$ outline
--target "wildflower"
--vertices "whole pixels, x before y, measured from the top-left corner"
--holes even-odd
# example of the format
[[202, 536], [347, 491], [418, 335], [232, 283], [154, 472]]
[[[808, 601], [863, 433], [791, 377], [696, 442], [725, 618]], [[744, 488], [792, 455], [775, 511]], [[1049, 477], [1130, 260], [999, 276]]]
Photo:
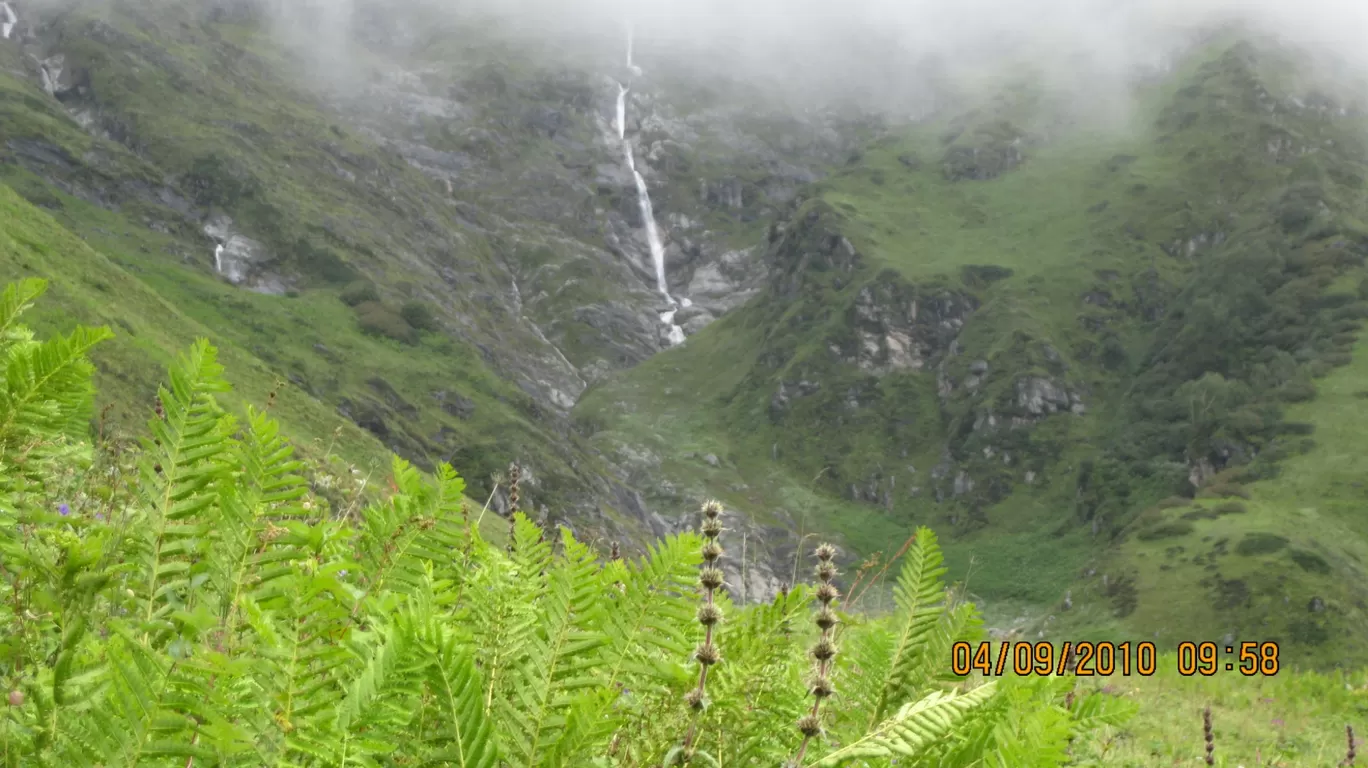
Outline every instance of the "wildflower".
[[65, 517], [69, 515], [71, 511], [69, 505], [66, 503], [62, 503], [58, 505], [58, 511], [60, 515]]
[[[715, 592], [724, 585], [724, 573], [717, 565], [724, 551], [716, 539], [722, 531], [721, 517], [723, 510], [719, 502], [711, 500], [702, 505], [703, 519], [701, 529], [704, 541], [702, 549], [703, 563], [700, 569], [699, 583], [703, 590], [703, 601], [699, 607], [697, 615], [699, 623], [704, 629], [704, 640], [694, 651], [694, 657], [699, 663], [700, 668], [697, 686], [685, 695], [685, 702], [696, 714], [707, 707], [706, 684], [709, 668], [721, 661], [721, 654], [714, 641], [714, 631], [722, 619], [722, 608], [715, 603]], [[683, 748], [686, 754], [692, 754], [698, 724], [696, 719], [691, 725], [685, 737]]]
[[833, 634], [833, 630], [839, 620], [831, 604], [840, 597], [840, 592], [831, 582], [838, 573], [834, 560], [837, 550], [828, 544], [822, 544], [814, 553], [818, 560], [815, 573], [820, 582], [815, 594], [821, 606], [813, 619], [821, 632], [810, 652], [816, 664], [808, 689], [814, 700], [811, 710], [797, 721], [797, 729], [803, 735], [803, 740], [793, 764], [801, 766], [809, 741], [822, 735], [821, 712], [821, 702], [836, 692], [829, 676], [832, 670], [832, 660], [837, 652]]

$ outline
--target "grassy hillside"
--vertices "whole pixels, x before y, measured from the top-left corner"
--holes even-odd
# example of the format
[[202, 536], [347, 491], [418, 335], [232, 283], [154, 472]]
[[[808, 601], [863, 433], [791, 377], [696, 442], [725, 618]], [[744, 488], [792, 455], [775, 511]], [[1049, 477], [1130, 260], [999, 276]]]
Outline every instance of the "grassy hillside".
[[[145, 374], [169, 364], [176, 353], [198, 337], [210, 337], [223, 346], [223, 356], [241, 371], [233, 405], [264, 405], [274, 389], [276, 406], [286, 418], [286, 433], [300, 443], [341, 430], [336, 450], [362, 465], [384, 457], [383, 446], [297, 389], [280, 386], [275, 374], [258, 359], [168, 302], [143, 282], [61, 226], [53, 217], [33, 207], [8, 187], [0, 185], [0, 269], [9, 281], [22, 277], [42, 277], [52, 285], [46, 301], [32, 311], [35, 327], [66, 332], [78, 324], [109, 326], [115, 333], [115, 339], [95, 353], [100, 400], [97, 404], [111, 427], [143, 423], [155, 397], [155, 379]], [[213, 287], [216, 281], [202, 276], [202, 284]]]
[[[43, 319], [70, 323], [66, 308], [98, 307], [100, 319], [139, 334], [102, 358], [102, 375], [117, 382], [101, 390], [122, 405], [150, 398], [154, 367], [133, 353], [139, 348], [154, 361], [199, 331], [247, 361], [260, 380], [245, 382], [244, 391], [260, 397], [278, 386], [286, 428], [303, 443], [316, 441], [355, 461], [367, 462], [387, 448], [427, 467], [446, 459], [464, 467], [475, 494], [489, 493], [495, 476], [516, 459], [528, 466], [528, 499], [597, 508], [588, 495], [611, 493], [604, 472], [550, 405], [547, 393], [577, 376], [535, 327], [518, 320], [508, 260], [560, 235], [554, 229], [519, 226], [516, 240], [503, 236], [496, 209], [473, 207], [471, 190], [452, 195], [369, 132], [344, 126], [339, 113], [296, 80], [288, 54], [258, 25], [231, 18], [209, 23], [193, 3], [153, 9], [129, 3], [119, 7], [77, 9], [50, 19], [42, 28], [41, 50], [65, 56], [60, 99], [42, 93], [32, 60], [15, 44], [0, 48], [0, 181], [55, 219], [30, 221], [27, 209], [0, 222], [0, 230], [38, 229], [21, 241], [51, 257], [7, 259], [3, 277], [77, 274], [91, 248], [124, 278], [63, 287], [62, 305]], [[221, 214], [231, 216], [234, 231], [258, 242], [264, 255], [248, 285], [233, 286], [213, 271], [214, 244], [202, 228]], [[369, 72], [381, 63], [363, 58], [355, 66]]]
[[985, 600], [990, 620], [1061, 638], [1280, 640], [1291, 658], [1323, 666], [1363, 659], [1359, 560], [1363, 541], [1350, 514], [1362, 494], [1353, 479], [1357, 332], [1366, 307], [1358, 287], [1364, 275], [1363, 121], [1295, 79], [1296, 61], [1245, 42], [1219, 39], [1164, 80], [1137, 93], [1135, 129], [1123, 133], [1068, 119], [1048, 95], [1022, 90], [973, 112], [880, 139], [792, 208], [770, 234], [771, 287], [763, 297], [676, 349], [589, 393], [576, 411], [607, 450], [649, 449], [642, 466], [659, 467], [662, 501], [683, 486], [713, 490], [760, 518], [839, 530], [856, 555], [895, 550], [910, 524], [927, 521], [957, 531], [947, 547], [955, 575]]
[[[666, 346], [631, 178], [621, 173], [621, 148], [604, 136], [616, 89], [603, 80], [620, 57], [584, 58], [575, 52], [529, 44], [507, 31], [411, 9], [367, 17], [343, 64], [323, 64], [292, 49], [247, 7], [215, 10], [187, 0], [170, 3], [77, 4], [61, 12], [33, 12], [36, 38], [0, 47], [0, 180], [125, 270], [169, 305], [258, 360], [299, 397], [311, 398], [368, 434], [356, 445], [350, 428], [339, 438], [346, 451], [366, 453], [374, 440], [423, 466], [453, 460], [480, 493], [516, 458], [527, 468], [526, 497], [602, 535], [639, 540], [646, 511], [571, 427], [564, 411], [589, 380], [640, 361]], [[686, 284], [696, 268], [732, 248], [752, 244], [779, 197], [792, 192], [827, 153], [827, 130], [758, 116], [713, 118], [726, 112], [725, 93], [698, 97], [663, 82], [643, 84], [633, 96], [632, 129], [666, 234], [670, 215], [686, 233], [671, 241], [671, 283]], [[213, 274], [215, 243], [206, 229], [223, 218], [261, 247], [239, 286]], [[743, 182], [740, 210], [699, 195], [701, 184]], [[39, 67], [61, 67], [53, 94], [45, 93]], [[300, 434], [330, 442], [332, 430], [301, 423]], [[692, 112], [707, 110], [706, 129], [695, 131]], [[151, 385], [134, 367], [128, 385]], [[792, 147], [781, 159], [770, 143]], [[109, 312], [137, 314], [115, 302]]]
[[1144, 677], [1079, 678], [1078, 694], [1100, 690], [1134, 705], [1135, 717], [1119, 725], [1101, 727], [1076, 740], [1071, 747], [1072, 765], [1144, 768], [1203, 764], [1205, 756], [1203, 710], [1211, 708], [1214, 765], [1226, 768], [1263, 766], [1286, 768], [1340, 765], [1348, 752], [1346, 725], [1354, 728], [1356, 745], [1360, 741], [1364, 718], [1368, 713], [1368, 679], [1362, 671], [1323, 673], [1285, 669], [1273, 677], [1246, 677], [1221, 671], [1211, 676], [1180, 676], [1174, 655], [1159, 655], [1154, 676]]

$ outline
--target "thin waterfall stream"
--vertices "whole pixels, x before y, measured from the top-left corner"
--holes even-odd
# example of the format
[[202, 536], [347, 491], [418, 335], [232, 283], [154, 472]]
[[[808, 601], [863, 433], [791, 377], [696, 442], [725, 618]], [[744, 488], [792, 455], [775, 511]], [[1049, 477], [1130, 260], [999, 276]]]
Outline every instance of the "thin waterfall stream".
[[18, 22], [18, 17], [11, 5], [7, 2], [0, 2], [0, 38], [9, 39]]
[[[669, 326], [668, 341], [673, 346], [684, 342], [685, 336], [682, 327], [673, 321], [680, 304], [669, 294], [665, 268], [665, 253], [645, 179], [636, 166], [631, 143], [626, 136], [626, 106], [627, 96], [630, 92], [630, 84], [619, 84], [615, 115], [615, 125], [627, 165], [633, 176], [637, 192], [639, 206], [655, 273], [657, 290], [668, 302], [671, 308], [659, 314], [661, 322]], [[627, 69], [634, 75], [640, 75], [643, 71], [633, 63], [633, 32], [629, 24], [627, 32]], [[683, 306], [690, 306], [686, 298]]]

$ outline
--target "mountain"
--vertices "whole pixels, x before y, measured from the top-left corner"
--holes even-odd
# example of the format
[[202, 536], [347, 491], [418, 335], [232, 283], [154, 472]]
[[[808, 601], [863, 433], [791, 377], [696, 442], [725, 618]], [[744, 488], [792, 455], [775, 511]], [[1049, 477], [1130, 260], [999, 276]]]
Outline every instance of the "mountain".
[[[940, 87], [931, 111], [912, 120], [841, 104], [804, 110], [745, 81], [703, 78], [698, 67], [620, 47], [534, 45], [493, 21], [361, 3], [343, 55], [324, 59], [279, 34], [264, 3], [214, 2], [18, 4], [18, 27], [0, 46], [0, 275], [51, 277], [53, 292], [38, 326], [109, 323], [118, 337], [96, 357], [112, 423], [126, 429], [142, 418], [165, 360], [199, 335], [219, 346], [246, 402], [271, 402], [292, 438], [317, 459], [338, 456], [363, 474], [392, 450], [426, 468], [447, 460], [467, 477], [473, 503], [508, 511], [500, 476], [514, 460], [523, 467], [524, 506], [590, 540], [643, 541], [694, 524], [688, 514], [710, 496], [727, 504], [732, 593], [763, 600], [792, 581], [811, 536], [835, 536], [848, 572], [878, 552], [890, 558], [918, 523], [941, 530], [953, 574], [977, 597], [996, 629], [1058, 639], [1279, 640], [1288, 659], [1321, 666], [1367, 659], [1362, 480], [1359, 328], [1368, 311], [1364, 120], [1351, 90], [1316, 76], [1302, 54], [1241, 29], [1215, 32], [1129, 86], [1120, 114], [1026, 73], [973, 88]], [[669, 299], [658, 292], [642, 206], [615, 124], [620, 85], [628, 84], [623, 132], [661, 233]]]

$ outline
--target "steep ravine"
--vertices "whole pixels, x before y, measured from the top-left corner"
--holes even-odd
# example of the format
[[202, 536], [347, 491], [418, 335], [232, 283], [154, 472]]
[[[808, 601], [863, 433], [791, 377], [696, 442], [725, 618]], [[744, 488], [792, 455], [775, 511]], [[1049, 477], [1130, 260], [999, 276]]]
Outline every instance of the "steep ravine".
[[[524, 463], [524, 503], [537, 516], [566, 523], [588, 538], [634, 543], [685, 524], [695, 506], [650, 503], [635, 489], [631, 471], [586, 442], [566, 414], [595, 382], [648, 360], [746, 302], [766, 281], [758, 247], [766, 217], [853, 145], [827, 116], [778, 123], [720, 99], [683, 108], [672, 103], [668, 73], [658, 82], [635, 82], [617, 120], [619, 80], [553, 62], [529, 62], [498, 44], [453, 45], [464, 29], [416, 40], [424, 19], [377, 13], [357, 29], [371, 52], [365, 75], [303, 91], [290, 57], [252, 27], [262, 19], [254, 3], [233, 1], [160, 7], [81, 5], [64, 14], [24, 16], [25, 34], [0, 43], [0, 168], [8, 182], [216, 333], [215, 343], [240, 347], [302, 397], [326, 404], [388, 448], [423, 464], [450, 459], [482, 497], [509, 461]], [[760, 597], [778, 585], [749, 571]], [[326, 446], [331, 426], [307, 425]], [[647, 71], [628, 61], [633, 78]]]

